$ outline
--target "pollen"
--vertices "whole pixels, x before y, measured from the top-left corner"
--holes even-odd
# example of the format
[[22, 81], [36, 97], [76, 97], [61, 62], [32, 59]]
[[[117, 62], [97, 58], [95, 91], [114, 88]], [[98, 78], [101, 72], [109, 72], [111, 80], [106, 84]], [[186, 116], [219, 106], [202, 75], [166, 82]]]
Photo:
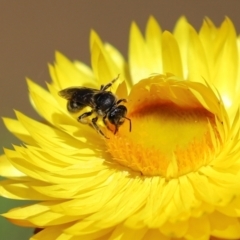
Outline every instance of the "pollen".
[[109, 141], [106, 141], [108, 150], [111, 154], [113, 159], [118, 163], [140, 173], [145, 176], [162, 176], [166, 178], [175, 178], [193, 171], [197, 171], [201, 166], [209, 165], [216, 155], [221, 142], [216, 124], [216, 118], [213, 113], [200, 106], [179, 106], [169, 101], [161, 101], [155, 96], [150, 94], [146, 94], [145, 99], [146, 105], [140, 104], [134, 106], [128, 116], [132, 122], [132, 131], [129, 132], [128, 124], [124, 123], [119, 132], [115, 135], [112, 134]]

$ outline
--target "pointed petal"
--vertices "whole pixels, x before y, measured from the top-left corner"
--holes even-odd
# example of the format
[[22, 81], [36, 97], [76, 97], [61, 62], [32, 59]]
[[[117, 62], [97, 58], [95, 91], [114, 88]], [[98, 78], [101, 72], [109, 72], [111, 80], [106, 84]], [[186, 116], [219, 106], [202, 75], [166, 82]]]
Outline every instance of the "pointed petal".
[[209, 81], [210, 77], [209, 70], [206, 57], [205, 52], [198, 36], [194, 28], [190, 27], [190, 34], [189, 47], [188, 60], [189, 74], [188, 78], [190, 81], [204, 83], [204, 80]]
[[161, 29], [155, 18], [152, 16], [151, 16], [148, 21], [146, 29], [146, 46], [150, 59], [148, 59], [151, 63], [151, 65], [149, 65], [149, 72], [152, 73], [161, 73], [163, 72], [162, 53], [162, 42], [161, 44], [162, 33]]
[[179, 48], [178, 44], [173, 35], [169, 32], [165, 31], [162, 36], [162, 55], [163, 69], [163, 73], [170, 73], [180, 78], [181, 80], [183, 77], [183, 73], [182, 62]]
[[18, 182], [11, 180], [5, 180], [0, 182], [0, 192], [1, 196], [8, 198], [22, 200], [36, 200], [40, 201], [53, 200], [54, 198], [44, 195], [36, 191], [32, 188], [32, 186], [40, 184], [36, 182], [28, 182], [26, 185], [26, 181], [21, 182], [21, 180], [18, 180]]
[[55, 56], [56, 60], [56, 63], [54, 67], [56, 76], [53, 80], [56, 78], [58, 82], [57, 83], [57, 84], [61, 90], [62, 89], [69, 87], [76, 86], [94, 85], [94, 81], [92, 84], [93, 79], [89, 79], [89, 75], [88, 75], [83, 72], [79, 71], [79, 69], [68, 59], [62, 54], [60, 52], [56, 52]]
[[3, 118], [4, 123], [8, 130], [14, 134], [15, 136], [25, 143], [33, 145], [33, 146], [37, 144], [36, 143], [27, 130], [18, 120], [7, 118]]
[[183, 16], [178, 20], [173, 32], [175, 38], [176, 38], [179, 48], [181, 56], [183, 71], [183, 75], [184, 79], [187, 79], [188, 75], [188, 57], [189, 39], [189, 23], [188, 23], [186, 18]]
[[239, 60], [237, 46], [235, 29], [230, 19], [226, 18], [221, 27], [218, 34], [217, 39], [215, 57], [215, 70], [213, 78], [213, 83], [216, 87], [220, 93], [225, 104], [227, 108], [231, 107], [234, 104], [236, 95], [236, 81], [238, 72], [239, 64]]
[[[117, 77], [123, 71], [114, 61], [109, 54], [104, 48], [101, 41], [99, 39], [98, 35], [94, 32], [92, 30], [91, 35], [91, 52], [92, 50], [91, 59], [92, 67], [95, 75], [99, 82], [99, 85], [105, 85]], [[111, 89], [111, 91], [115, 92], [116, 90], [116, 84], [114, 84]]]
[[129, 54], [128, 52], [129, 60], [130, 72], [131, 76], [132, 84], [135, 84], [140, 80], [149, 76], [153, 72], [149, 72], [149, 66], [150, 66], [152, 62], [150, 57], [148, 56], [146, 48], [146, 44], [144, 39], [137, 25], [133, 22], [131, 26], [130, 32], [129, 49]]
[[6, 155], [1, 155], [0, 158], [0, 174], [2, 177], [11, 178], [25, 177], [26, 175], [14, 167], [11, 163], [7, 158]]

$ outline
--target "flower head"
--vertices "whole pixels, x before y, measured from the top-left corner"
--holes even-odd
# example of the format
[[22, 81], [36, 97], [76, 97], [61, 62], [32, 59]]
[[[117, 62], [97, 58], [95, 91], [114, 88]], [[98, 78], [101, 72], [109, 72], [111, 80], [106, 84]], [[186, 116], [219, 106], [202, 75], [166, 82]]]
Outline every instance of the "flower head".
[[[138, 240], [157, 239], [169, 240], [174, 239], [233, 239], [240, 238], [240, 226], [238, 218], [240, 214], [240, 117], [239, 112], [240, 74], [239, 67], [240, 41], [237, 37], [232, 23], [227, 17], [218, 29], [209, 19], [205, 20], [198, 34], [183, 16], [179, 19], [173, 33], [162, 31], [154, 18], [150, 16], [144, 38], [136, 24], [132, 24], [130, 32], [129, 61], [125, 61], [121, 54], [110, 44], [103, 43], [95, 32], [91, 33], [90, 44], [92, 69], [80, 62], [71, 62], [60, 53], [56, 53], [56, 63], [49, 66], [52, 81], [46, 91], [28, 79], [31, 103], [46, 122], [38, 122], [16, 111], [17, 120], [4, 118], [4, 121], [8, 129], [23, 141], [23, 146], [14, 146], [14, 150], [5, 149], [5, 154], [0, 159], [0, 174], [8, 179], [0, 183], [0, 194], [6, 198], [37, 200], [35, 204], [11, 210], [2, 215], [17, 224], [43, 229], [31, 239], [62, 239], [66, 240], [87, 239], [134, 239]], [[107, 84], [119, 74], [120, 76], [109, 89], [117, 99], [128, 99], [120, 103], [127, 108], [127, 117], [133, 125], [129, 132], [129, 122], [125, 120], [116, 133], [108, 115], [102, 114], [92, 102], [82, 109], [80, 103], [75, 101], [72, 106], [80, 108], [74, 113], [70, 113], [66, 106], [67, 100], [58, 95], [61, 90], [75, 86], [91, 88], [91, 91], [99, 92], [100, 86]], [[89, 113], [83, 123], [76, 120], [85, 112]], [[92, 125], [107, 138], [103, 137], [87, 124]], [[97, 127], [92, 123], [97, 121]]]

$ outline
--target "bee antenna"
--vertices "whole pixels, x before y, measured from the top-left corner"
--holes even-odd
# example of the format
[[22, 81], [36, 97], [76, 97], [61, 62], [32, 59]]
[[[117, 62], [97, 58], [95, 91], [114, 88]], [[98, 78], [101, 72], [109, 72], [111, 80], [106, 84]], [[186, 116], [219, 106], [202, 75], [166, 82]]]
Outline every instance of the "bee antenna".
[[129, 131], [131, 132], [132, 127], [131, 120], [130, 118], [124, 117], [122, 117], [128, 120], [129, 122]]
[[112, 80], [112, 83], [116, 82], [119, 78], [120, 76], [120, 74], [118, 74], [116, 78]]

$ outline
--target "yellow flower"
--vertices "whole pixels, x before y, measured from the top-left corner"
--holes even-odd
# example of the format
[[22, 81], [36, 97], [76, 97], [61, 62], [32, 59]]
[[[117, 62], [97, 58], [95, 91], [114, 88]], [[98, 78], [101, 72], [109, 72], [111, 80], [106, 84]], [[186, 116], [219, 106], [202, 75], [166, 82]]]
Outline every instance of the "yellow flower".
[[[240, 115], [238, 110], [240, 101], [240, 73], [239, 69], [240, 41], [237, 37], [232, 23], [227, 17], [219, 28], [206, 18], [198, 34], [183, 16], [179, 19], [173, 32], [162, 31], [154, 18], [150, 16], [144, 38], [135, 23], [131, 25], [128, 63], [113, 46], [102, 42], [95, 32], [91, 33], [90, 44], [92, 70], [80, 62], [71, 62], [60, 53], [56, 53], [56, 64], [49, 66], [52, 82], [46, 91], [28, 79], [31, 103], [46, 122], [38, 122], [16, 111], [17, 120], [4, 119], [7, 128], [24, 142], [22, 146], [14, 146], [14, 150], [5, 149], [5, 155], [0, 157], [0, 174], [8, 179], [0, 184], [0, 194], [6, 198], [35, 200], [39, 202], [28, 206], [14, 209], [2, 215], [18, 225], [44, 229], [32, 237], [33, 240], [43, 239], [74, 240], [80, 239], [143, 240], [157, 240], [184, 239], [188, 240], [227, 239], [236, 239], [240, 238], [240, 151]], [[119, 129], [115, 135], [113, 126], [106, 127], [101, 120], [97, 122], [107, 139], [97, 133], [94, 129], [77, 121], [80, 113], [70, 114], [66, 108], [67, 100], [57, 95], [60, 90], [74, 86], [83, 86], [98, 89], [119, 75], [119, 79], [111, 86], [111, 91], [119, 98], [126, 98], [128, 102], [124, 103], [128, 110], [127, 117], [131, 119], [132, 129], [130, 133], [128, 120]]]

